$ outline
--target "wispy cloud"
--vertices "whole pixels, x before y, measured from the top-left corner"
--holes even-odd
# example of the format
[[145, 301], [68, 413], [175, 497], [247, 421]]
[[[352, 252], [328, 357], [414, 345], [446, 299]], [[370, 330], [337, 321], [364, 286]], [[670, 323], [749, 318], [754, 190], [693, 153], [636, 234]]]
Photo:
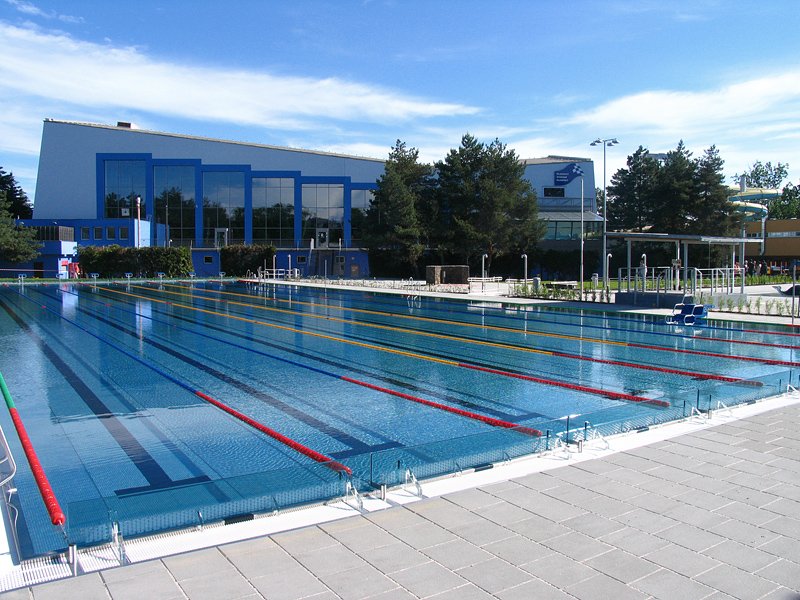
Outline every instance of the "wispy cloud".
[[181, 117], [287, 129], [314, 128], [323, 120], [346, 121], [400, 122], [410, 119], [475, 114], [478, 108], [457, 103], [437, 102], [362, 83], [339, 79], [279, 76], [263, 72], [198, 67], [155, 60], [135, 48], [107, 46], [77, 40], [69, 36], [0, 24], [0, 45], [6, 49], [0, 69], [0, 91], [56, 100], [82, 106], [134, 108], [141, 111]]
[[84, 23], [84, 18], [62, 14], [52, 11], [45, 11], [38, 7], [32, 3], [21, 0], [6, 0], [7, 3], [14, 7], [17, 11], [26, 15], [48, 19], [54, 19], [66, 23]]

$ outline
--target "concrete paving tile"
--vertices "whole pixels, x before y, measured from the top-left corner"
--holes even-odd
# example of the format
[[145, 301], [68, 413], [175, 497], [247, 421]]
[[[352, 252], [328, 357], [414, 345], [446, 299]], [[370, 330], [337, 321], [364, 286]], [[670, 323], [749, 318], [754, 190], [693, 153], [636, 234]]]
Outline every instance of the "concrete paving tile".
[[615, 549], [585, 561], [585, 564], [598, 571], [616, 579], [626, 584], [646, 576], [660, 569], [661, 567], [649, 561], [619, 549]]
[[789, 561], [784, 559], [780, 559], [770, 565], [755, 571], [755, 574], [763, 578], [800, 592], [800, 563]]
[[458, 588], [466, 584], [466, 580], [442, 565], [433, 562], [429, 562], [392, 574], [392, 579], [404, 588], [419, 597], [423, 598]]
[[797, 540], [786, 536], [780, 536], [774, 540], [761, 546], [759, 550], [770, 554], [779, 558], [784, 558], [799, 562], [797, 558], [798, 550]]
[[98, 572], [105, 583], [121, 581], [143, 577], [146, 577], [152, 574], [156, 576], [163, 572], [168, 572], [167, 568], [162, 561], [158, 559], [108, 569]]
[[669, 543], [667, 540], [645, 532], [630, 528], [627, 528], [602, 536], [600, 540], [610, 545], [623, 550], [636, 556], [640, 556], [664, 547]]
[[775, 590], [759, 599], [760, 600], [798, 600], [799, 595], [796, 589], [794, 590], [780, 587]]
[[272, 600], [298, 600], [325, 592], [327, 588], [320, 580], [297, 564], [294, 568], [277, 570], [266, 576], [250, 578], [250, 584], [263, 596]]
[[418, 549], [422, 549], [452, 540], [456, 538], [454, 534], [441, 527], [430, 522], [424, 522], [417, 524], [397, 529], [392, 532], [397, 538], [412, 547]]
[[501, 591], [521, 584], [533, 578], [531, 574], [498, 558], [494, 558], [490, 560], [460, 569], [455, 573], [486, 591], [494, 595]]
[[591, 537], [575, 532], [571, 533], [544, 541], [541, 544], [578, 561], [584, 561], [588, 559], [611, 550], [612, 546], [606, 544]]
[[106, 584], [109, 593], [114, 600], [141, 600], [145, 598], [149, 600], [164, 600], [183, 599], [184, 595], [178, 584], [166, 569], [162, 571], [148, 571], [145, 576], [108, 582]]
[[626, 502], [619, 501], [605, 496], [598, 495], [592, 499], [585, 505], [582, 504], [578, 506], [593, 514], [602, 516], [608, 518], [612, 518], [616, 516], [630, 511], [636, 508], [635, 506]]
[[618, 521], [590, 513], [585, 514], [563, 521], [562, 525], [574, 531], [596, 538], [600, 536], [605, 535], [623, 528], [624, 526]]
[[719, 544], [703, 551], [703, 554], [724, 563], [731, 565], [748, 572], [755, 572], [777, 561], [778, 557], [767, 552], [730, 540], [727, 540]]
[[[469, 510], [473, 510], [500, 502], [500, 498], [504, 498], [506, 493], [513, 493], [516, 488], [499, 490], [495, 494], [491, 494], [479, 488], [475, 488], [448, 494], [444, 499]], [[520, 488], [521, 493], [525, 493], [524, 488]]]
[[504, 501], [487, 507], [483, 507], [475, 510], [476, 514], [483, 518], [500, 525], [507, 525], [533, 517], [532, 513], [509, 502]]
[[430, 600], [493, 600], [495, 596], [470, 583], [459, 587], [430, 597]]
[[562, 590], [569, 585], [588, 579], [596, 575], [597, 571], [575, 560], [560, 554], [554, 553], [538, 560], [522, 565], [521, 568], [542, 580]]
[[16, 589], [3, 592], [2, 595], [3, 600], [31, 600], [33, 591], [27, 587], [26, 587]]
[[430, 560], [430, 558], [418, 550], [411, 548], [402, 542], [396, 541], [395, 543], [364, 551], [359, 551], [359, 555], [367, 562], [376, 568], [387, 574], [400, 570], [421, 564]]
[[394, 531], [398, 529], [426, 522], [424, 518], [412, 511], [404, 507], [396, 507], [367, 514], [364, 518], [389, 531]]
[[777, 499], [776, 495], [741, 486], [736, 486], [731, 489], [720, 492], [721, 495], [727, 498], [745, 503], [757, 507], [764, 507]]
[[332, 546], [294, 554], [294, 558], [303, 566], [315, 575], [320, 578], [331, 573], [356, 568], [366, 565], [366, 562], [359, 556], [349, 549], [342, 545]]
[[711, 570], [697, 576], [695, 580], [712, 588], [723, 592], [740, 599], [759, 598], [774, 591], [779, 586], [774, 582], [728, 565], [722, 564]]
[[662, 515], [667, 511], [673, 509], [684, 504], [672, 497], [646, 490], [643, 494], [627, 500], [632, 506], [645, 509], [652, 512]]
[[775, 513], [767, 509], [774, 504], [767, 505], [767, 508], [757, 508], [738, 502], [732, 502], [715, 510], [715, 514], [723, 515], [731, 519], [735, 519], [755, 526], [759, 526], [775, 518]]
[[370, 565], [365, 564], [359, 567], [330, 573], [319, 579], [344, 600], [359, 600], [396, 589], [397, 583]]
[[646, 473], [650, 470], [656, 468], [659, 464], [636, 455], [630, 452], [620, 452], [622, 453], [613, 454], [604, 458], [605, 461], [615, 465]]
[[657, 536], [679, 545], [699, 552], [724, 541], [723, 537], [687, 524], [681, 523], [675, 526], [657, 533]]
[[704, 510], [712, 511], [718, 509], [731, 503], [731, 499], [719, 494], [711, 493], [702, 490], [696, 489], [676, 497], [677, 500]]
[[481, 549], [514, 565], [518, 566], [545, 557], [553, 552], [550, 548], [522, 536], [517, 535], [506, 539], [488, 544], [483, 546]]
[[556, 522], [560, 522], [584, 514], [588, 511], [578, 507], [554, 498], [545, 497], [539, 499], [539, 503], [534, 506], [522, 506], [533, 513]]
[[425, 502], [410, 504], [407, 508], [424, 518], [437, 524], [447, 529], [472, 522], [480, 518], [476, 513], [444, 499], [437, 499], [437, 502]]
[[574, 506], [582, 506], [592, 501], [597, 495], [591, 487], [587, 488], [583, 488], [569, 483], [565, 483], [561, 485], [544, 491], [543, 490], [542, 494], [562, 501]]
[[68, 598], [74, 598], [82, 600], [108, 600], [108, 595], [105, 584], [98, 573], [92, 573], [73, 578], [44, 583], [30, 588], [32, 600], [64, 600]]
[[784, 536], [792, 538], [796, 540], [800, 540], [800, 519], [797, 519], [786, 516], [781, 516], [763, 524], [762, 527], [769, 530]]
[[[406, 590], [398, 587], [369, 597], [369, 600], [417, 600], [417, 597]], [[316, 595], [303, 600], [339, 600], [338, 596], [330, 592], [330, 598], [327, 597], [323, 598]]]
[[271, 536], [274, 541], [288, 552], [292, 553], [312, 550], [339, 544], [337, 540], [316, 526], [312, 526], [275, 534]]
[[673, 482], [663, 479], [653, 477], [641, 482], [636, 486], [644, 492], [649, 492], [661, 495], [670, 498], [674, 498], [690, 492], [695, 489], [681, 483]]
[[644, 559], [677, 572], [688, 577], [694, 577], [699, 574], [715, 567], [722, 563], [703, 554], [697, 552], [674, 544], [670, 544], [666, 546], [643, 556]]
[[512, 537], [516, 534], [507, 528], [487, 520], [482, 520], [453, 528], [452, 533], [475, 545], [480, 546]]
[[441, 544], [423, 549], [422, 553], [445, 567], [454, 570], [491, 559], [493, 555], [475, 545], [459, 538]]
[[[695, 474], [674, 466], [662, 464], [658, 467], [649, 471], [648, 475], [667, 481], [674, 483], [681, 483], [687, 486], [687, 482], [696, 476]], [[691, 465], [687, 465], [688, 469]]]
[[[800, 518], [800, 502], [791, 499], [783, 498], [779, 498], [774, 502], [764, 506], [762, 510], [764, 510], [775, 515], [781, 515], [797, 519]], [[763, 522], [758, 524], [763, 525]]]
[[[534, 473], [515, 478], [511, 481], [520, 486], [530, 490], [542, 491], [558, 485], [562, 482], [561, 481], [552, 477], [546, 473]], [[495, 494], [501, 497], [506, 497], [503, 495], [507, 493], [511, 490], [507, 489]]]
[[571, 594], [582, 600], [605, 600], [612, 598], [615, 600], [646, 600], [648, 595], [631, 588], [618, 580], [601, 573], [591, 578], [567, 587], [566, 591]]
[[184, 594], [192, 600], [233, 600], [256, 597], [256, 591], [249, 581], [237, 573], [215, 573], [182, 580], [179, 584]]
[[235, 570], [233, 566], [227, 558], [219, 549], [214, 547], [193, 552], [163, 558], [162, 561], [175, 579], [179, 582], [205, 575], [228, 573]]
[[559, 481], [558, 487], [569, 484], [582, 488], [589, 488], [603, 483], [608, 480], [605, 476], [589, 472], [577, 465], [569, 465], [562, 468], [552, 470], [548, 472], [548, 476]]
[[679, 521], [673, 519], [648, 510], [638, 508], [629, 512], [614, 518], [614, 520], [626, 526], [631, 527], [649, 533], [656, 533], [677, 525]]
[[593, 487], [593, 491], [600, 495], [606, 496], [621, 501], [625, 501], [630, 498], [643, 494], [645, 490], [642, 488], [615, 481], [608, 480], [601, 484]]
[[238, 571], [249, 578], [264, 576], [276, 571], [298, 566], [296, 560], [276, 544], [272, 546], [265, 546], [259, 550], [254, 548], [252, 552], [243, 552], [241, 548], [233, 549], [227, 546], [220, 547], [221, 551]]
[[574, 597], [544, 581], [535, 578], [519, 586], [498, 593], [495, 596], [501, 600], [574, 600]]
[[713, 593], [714, 589], [667, 569], [662, 569], [629, 584], [634, 588], [659, 600], [691, 599], [697, 599], [704, 598]]
[[676, 520], [703, 529], [709, 529], [714, 526], [723, 523], [731, 518], [716, 512], [710, 511], [686, 504], [681, 505], [667, 510], [663, 515]]
[[565, 534], [571, 531], [568, 527], [559, 524], [537, 515], [535, 515], [529, 519], [515, 523], [513, 527], [514, 532], [534, 541], [541, 542], [547, 539]]
[[335, 534], [338, 541], [345, 546], [354, 551], [360, 552], [388, 545], [396, 542], [395, 536], [379, 526], [365, 520], [362, 520], [368, 524], [366, 526], [340, 531]]
[[711, 528], [710, 531], [724, 537], [752, 547], [757, 547], [769, 542], [777, 538], [779, 534], [769, 530], [765, 527], [759, 527], [733, 519], [730, 520]]
[[[798, 478], [797, 483], [783, 482], [783, 481], [771, 489], [771, 493], [775, 494], [782, 500], [800, 502], [800, 473], [796, 474]], [[781, 473], [777, 472], [771, 476], [775, 479], [777, 479], [776, 475]]]

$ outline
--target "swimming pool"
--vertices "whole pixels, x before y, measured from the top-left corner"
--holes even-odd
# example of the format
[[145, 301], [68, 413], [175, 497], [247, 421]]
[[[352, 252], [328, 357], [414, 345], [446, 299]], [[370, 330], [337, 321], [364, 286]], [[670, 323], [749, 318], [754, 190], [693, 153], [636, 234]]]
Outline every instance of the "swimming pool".
[[[22, 463], [15, 479], [20, 549], [24, 557], [109, 541], [114, 522], [125, 536], [140, 535], [222, 519], [232, 520], [343, 495], [348, 483], [363, 491], [401, 483], [409, 472], [421, 479], [530, 454], [598, 431], [604, 435], [646, 427], [706, 409], [778, 394], [797, 374], [800, 337], [785, 330], [719, 324], [696, 330], [667, 327], [660, 318], [511, 305], [303, 287], [197, 282], [152, 284], [6, 286], [0, 289], [0, 368], [67, 520], [64, 532], [52, 526], [29, 469]], [[3, 410], [0, 420], [18, 463], [25, 461], [8, 414]]]

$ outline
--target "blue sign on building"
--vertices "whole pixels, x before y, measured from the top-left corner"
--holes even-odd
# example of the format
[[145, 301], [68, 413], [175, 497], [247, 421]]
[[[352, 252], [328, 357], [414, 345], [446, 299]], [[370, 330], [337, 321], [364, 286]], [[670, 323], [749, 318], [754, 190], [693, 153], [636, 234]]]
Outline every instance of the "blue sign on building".
[[560, 170], [554, 172], [554, 185], [559, 186], [563, 186], [568, 184], [577, 177], [581, 176], [584, 174], [578, 163], [572, 163]]

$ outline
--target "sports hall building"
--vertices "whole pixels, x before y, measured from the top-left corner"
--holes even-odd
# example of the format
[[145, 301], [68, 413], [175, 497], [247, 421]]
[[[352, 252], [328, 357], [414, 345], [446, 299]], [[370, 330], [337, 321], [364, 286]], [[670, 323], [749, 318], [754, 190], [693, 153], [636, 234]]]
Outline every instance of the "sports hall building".
[[[115, 126], [46, 119], [44, 123], [33, 218], [21, 222], [26, 226], [49, 227], [78, 245], [166, 246], [175, 245], [192, 247], [194, 265], [198, 275], [218, 275], [218, 247], [230, 244], [271, 244], [277, 248], [277, 268], [298, 268], [304, 276], [364, 277], [369, 275], [368, 255], [361, 242], [364, 217], [384, 167], [384, 160], [143, 130], [122, 121]], [[596, 211], [593, 163], [590, 159], [563, 157], [524, 160], [526, 174], [539, 198], [540, 216], [548, 222], [545, 244], [574, 248], [580, 234], [582, 189], [586, 232], [598, 232], [603, 224]], [[42, 255], [36, 273], [52, 277], [54, 267], [62, 277], [71, 256]]]

